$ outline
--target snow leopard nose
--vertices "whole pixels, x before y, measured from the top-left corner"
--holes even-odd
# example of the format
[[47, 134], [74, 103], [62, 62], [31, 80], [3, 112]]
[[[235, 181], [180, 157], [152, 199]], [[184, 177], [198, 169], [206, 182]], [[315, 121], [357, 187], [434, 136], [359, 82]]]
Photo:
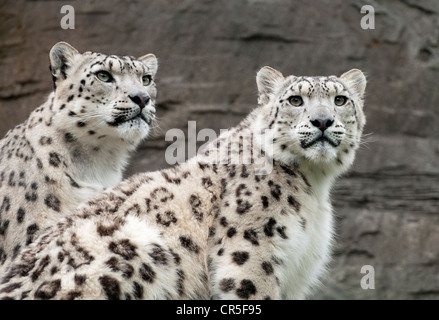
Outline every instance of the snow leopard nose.
[[135, 103], [142, 109], [149, 103], [150, 97], [147, 95], [129, 95], [129, 98]]
[[323, 132], [333, 124], [335, 122], [331, 119], [313, 119], [315, 120], [310, 120], [311, 124], [316, 127], [320, 129]]

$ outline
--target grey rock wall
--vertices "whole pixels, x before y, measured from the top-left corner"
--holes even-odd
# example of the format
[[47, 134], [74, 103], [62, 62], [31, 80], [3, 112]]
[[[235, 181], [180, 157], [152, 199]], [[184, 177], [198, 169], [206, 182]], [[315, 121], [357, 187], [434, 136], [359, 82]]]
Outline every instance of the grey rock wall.
[[[165, 133], [172, 128], [179, 128], [187, 132], [187, 120], [196, 120], [197, 130], [211, 128], [217, 131], [237, 124], [256, 104], [255, 74], [261, 66], [270, 65], [286, 74], [307, 75], [340, 74], [352, 68], [359, 68], [366, 72], [369, 80], [365, 110], [367, 118], [365, 142], [350, 173], [338, 182], [333, 192], [338, 234], [333, 261], [321, 288], [314, 295], [314, 299], [439, 299], [439, 293], [439, 62], [439, 2], [434, 0], [374, 1], [233, 0], [67, 1], [50, 1], [0, 0], [0, 136], [20, 122], [43, 101], [51, 89], [51, 79], [48, 69], [48, 52], [53, 44], [61, 40], [69, 42], [79, 50], [139, 56], [153, 51], [161, 61], [158, 76], [160, 130], [135, 153], [127, 174], [167, 167], [164, 156], [166, 148], [171, 142], [165, 141]], [[65, 4], [73, 5], [75, 12], [75, 30], [64, 30], [60, 27], [61, 7]], [[366, 3], [375, 8], [375, 30], [363, 30], [360, 26], [362, 15], [359, 10]], [[365, 290], [360, 287], [363, 265], [373, 266], [375, 271], [375, 290]]]

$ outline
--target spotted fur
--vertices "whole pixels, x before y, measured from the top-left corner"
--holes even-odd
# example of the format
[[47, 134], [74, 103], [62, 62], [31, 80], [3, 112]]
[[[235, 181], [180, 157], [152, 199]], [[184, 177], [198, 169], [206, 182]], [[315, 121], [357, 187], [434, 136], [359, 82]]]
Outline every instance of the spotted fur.
[[[149, 83], [146, 87], [142, 83], [142, 76], [147, 75], [152, 79], [157, 69], [157, 60], [152, 54], [136, 59], [129, 57], [109, 56], [99, 53], [86, 52], [82, 54], [66, 43], [60, 42], [53, 47], [50, 53], [51, 70], [56, 89], [49, 96], [46, 102], [31, 113], [27, 120], [9, 131], [0, 143], [0, 264], [8, 257], [14, 257], [23, 246], [28, 244], [47, 226], [57, 221], [64, 215], [70, 212], [81, 203], [105, 189], [119, 182], [128, 159], [129, 153], [133, 151], [140, 141], [148, 135], [155, 113], [154, 104], [156, 93], [154, 82]], [[102, 70], [111, 73], [112, 82], [105, 83], [97, 78], [97, 72]], [[149, 102], [142, 107], [129, 97], [141, 96], [149, 97]]]
[[[180, 165], [160, 171], [135, 175], [91, 200], [43, 234], [14, 260], [7, 263], [0, 283], [0, 297], [19, 299], [278, 299], [305, 298], [318, 282], [329, 259], [333, 234], [332, 211], [329, 199], [329, 190], [336, 177], [347, 170], [353, 161], [365, 121], [362, 109], [366, 81], [360, 70], [352, 70], [339, 77], [284, 77], [276, 70], [264, 66], [257, 75], [260, 106], [237, 126], [225, 132], [195, 157]], [[332, 123], [322, 131], [314, 120], [332, 116]], [[295, 106], [289, 102], [294, 95], [303, 97], [303, 105]], [[347, 97], [345, 105], [335, 106], [334, 98], [340, 95]], [[314, 143], [302, 143], [311, 136], [316, 136]], [[332, 137], [318, 137], [319, 132]], [[271, 147], [266, 140], [273, 142]]]

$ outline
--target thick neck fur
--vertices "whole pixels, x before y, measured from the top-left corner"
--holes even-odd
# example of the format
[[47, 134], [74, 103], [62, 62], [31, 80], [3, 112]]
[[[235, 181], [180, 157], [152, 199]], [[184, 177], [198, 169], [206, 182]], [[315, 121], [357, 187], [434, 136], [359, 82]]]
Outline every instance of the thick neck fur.
[[30, 140], [36, 140], [34, 145], [38, 145], [41, 138], [41, 132], [45, 132], [56, 144], [55, 151], [61, 155], [68, 171], [80, 181], [91, 184], [96, 184], [104, 188], [111, 186], [117, 183], [121, 180], [123, 171], [128, 162], [129, 154], [135, 147], [119, 138], [106, 136], [104, 135], [91, 138], [87, 129], [78, 127], [76, 123], [69, 119], [66, 113], [59, 112], [56, 101], [55, 93], [52, 93], [49, 97], [45, 104], [33, 112], [28, 121], [28, 130], [27, 135]]

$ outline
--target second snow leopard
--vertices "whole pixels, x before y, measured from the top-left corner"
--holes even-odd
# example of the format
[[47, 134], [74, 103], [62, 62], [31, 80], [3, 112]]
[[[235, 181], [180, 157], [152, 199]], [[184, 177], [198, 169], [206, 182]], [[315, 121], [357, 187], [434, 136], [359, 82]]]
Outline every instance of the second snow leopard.
[[88, 52], [81, 54], [74, 48], [65, 42], [59, 42], [50, 50], [50, 65], [55, 88], [45, 103], [32, 112], [27, 120], [9, 131], [0, 142], [0, 264], [8, 257], [13, 257], [24, 246], [28, 244], [47, 226], [60, 220], [64, 215], [73, 211], [80, 204], [120, 181], [130, 153], [134, 150], [141, 140], [147, 136], [155, 119], [155, 106], [156, 91], [154, 79], [157, 69], [157, 60], [154, 55], [148, 54], [137, 59], [126, 56], [105, 55], [100, 53]]

